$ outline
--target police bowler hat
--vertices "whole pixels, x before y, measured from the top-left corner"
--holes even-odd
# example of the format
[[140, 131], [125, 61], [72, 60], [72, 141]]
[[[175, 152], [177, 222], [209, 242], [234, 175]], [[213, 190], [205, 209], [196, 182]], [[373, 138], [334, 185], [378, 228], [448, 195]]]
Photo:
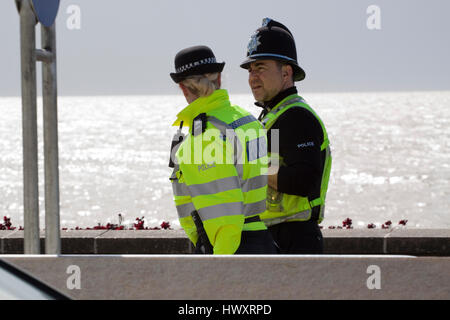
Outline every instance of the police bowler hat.
[[216, 58], [213, 52], [209, 47], [205, 46], [195, 46], [186, 48], [178, 52], [175, 57], [175, 73], [169, 73], [174, 82], [178, 83], [182, 81], [189, 76], [195, 75], [199, 75], [209, 73], [222, 72], [225, 62], [217, 63]]
[[294, 81], [302, 81], [305, 77], [305, 72], [299, 65], [297, 61], [297, 55], [295, 41], [291, 33], [287, 27], [280, 23], [265, 17], [263, 20], [263, 25], [252, 35], [247, 47], [247, 58], [240, 66], [245, 69], [249, 68], [251, 63], [260, 60], [275, 60], [286, 63], [292, 66], [294, 75]]

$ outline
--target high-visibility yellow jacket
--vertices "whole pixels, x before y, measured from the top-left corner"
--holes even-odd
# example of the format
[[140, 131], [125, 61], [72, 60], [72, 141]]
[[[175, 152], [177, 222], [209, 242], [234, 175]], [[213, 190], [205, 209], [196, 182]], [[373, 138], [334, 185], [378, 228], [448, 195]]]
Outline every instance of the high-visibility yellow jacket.
[[179, 113], [173, 125], [178, 126], [182, 122], [190, 126], [188, 134], [175, 152], [175, 167], [171, 178], [175, 201], [180, 223], [190, 240], [196, 245], [198, 238], [197, 229], [191, 216], [192, 210], [198, 212], [209, 240], [213, 247], [214, 254], [233, 254], [239, 248], [242, 230], [266, 230], [265, 224], [260, 221], [245, 223], [245, 219], [257, 216], [266, 210], [267, 178], [267, 137], [262, 125], [249, 113], [237, 106], [231, 105], [226, 90], [221, 89], [213, 92], [210, 96], [198, 98]]
[[[261, 121], [265, 128], [269, 130], [280, 116], [285, 112], [291, 108], [304, 108], [310, 111], [320, 123], [323, 133], [323, 142], [320, 149], [326, 152], [320, 188], [320, 196], [315, 199], [307, 199], [309, 198], [296, 195], [281, 193], [269, 187], [267, 199], [267, 210], [260, 216], [268, 227], [282, 222], [299, 221], [306, 221], [310, 219], [313, 207], [320, 206], [318, 221], [319, 224], [324, 218], [325, 201], [331, 169], [332, 160], [329, 141], [326, 129], [322, 121], [310, 106], [306, 102], [304, 99], [296, 94], [292, 94], [283, 99], [266, 114]], [[271, 141], [272, 151], [269, 155], [272, 164], [275, 160], [281, 166], [285, 165], [282, 156], [273, 150], [274, 143]], [[272, 141], [275, 134], [272, 132]]]

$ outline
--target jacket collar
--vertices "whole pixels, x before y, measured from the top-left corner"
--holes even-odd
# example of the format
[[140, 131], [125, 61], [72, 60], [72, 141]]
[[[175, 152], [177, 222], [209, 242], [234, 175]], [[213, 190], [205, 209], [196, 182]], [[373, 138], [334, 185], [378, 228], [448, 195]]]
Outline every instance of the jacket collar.
[[199, 97], [177, 114], [177, 119], [171, 126], [180, 126], [181, 121], [183, 121], [183, 126], [187, 126], [190, 127], [194, 118], [202, 113], [206, 113], [217, 108], [231, 105], [229, 100], [229, 96], [227, 90], [223, 89], [219, 89], [214, 91], [211, 95], [204, 97]]
[[283, 91], [279, 92], [272, 100], [265, 102], [259, 103], [261, 102], [255, 102], [255, 105], [259, 107], [263, 108], [263, 110], [260, 115], [258, 119], [262, 119], [271, 109], [277, 105], [284, 99], [289, 96], [293, 94], [297, 94], [298, 92], [295, 86], [293, 86]]

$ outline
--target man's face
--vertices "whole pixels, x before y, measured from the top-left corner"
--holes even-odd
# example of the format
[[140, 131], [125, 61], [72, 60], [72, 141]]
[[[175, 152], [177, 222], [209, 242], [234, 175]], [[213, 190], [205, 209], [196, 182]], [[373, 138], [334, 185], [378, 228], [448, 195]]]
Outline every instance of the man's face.
[[283, 75], [282, 67], [274, 60], [258, 60], [252, 63], [248, 69], [249, 75], [249, 84], [252, 91], [254, 97], [256, 101], [260, 102], [264, 102], [269, 101], [277, 95], [281, 91], [282, 91], [285, 84], [285, 79]]

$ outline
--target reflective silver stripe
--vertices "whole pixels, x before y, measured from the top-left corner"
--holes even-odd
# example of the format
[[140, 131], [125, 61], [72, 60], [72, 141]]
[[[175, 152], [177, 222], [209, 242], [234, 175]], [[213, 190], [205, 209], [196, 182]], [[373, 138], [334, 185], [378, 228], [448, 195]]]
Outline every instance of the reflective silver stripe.
[[252, 115], [248, 115], [246, 116], [236, 120], [229, 124], [229, 126], [233, 128], [233, 129], [237, 129], [239, 127], [252, 122], [257, 121], [257, 119]]
[[184, 183], [178, 183], [175, 179], [172, 183], [173, 194], [176, 196], [190, 196], [190, 195], [189, 191], [187, 187]]
[[258, 202], [246, 204], [244, 204], [244, 214], [245, 216], [249, 216], [261, 213], [265, 211], [266, 209], [266, 201], [265, 199], [263, 200]]
[[176, 173], [178, 172], [179, 168], [179, 164], [175, 164], [175, 166], [169, 179], [169, 180], [173, 180], [177, 179]]
[[233, 144], [233, 142], [232, 138], [235, 137], [237, 138], [233, 128], [226, 123], [220, 120], [213, 116], [207, 116], [207, 121], [214, 125], [220, 132], [222, 136], [223, 140], [228, 139], [231, 144]]
[[261, 188], [267, 186], [268, 182], [268, 176], [266, 175], [262, 175], [241, 181], [243, 182], [242, 187], [241, 187], [243, 192], [247, 192], [252, 190]]
[[243, 178], [243, 173], [244, 155], [243, 148], [239, 139], [237, 135], [235, 135], [234, 138], [235, 143], [234, 144], [234, 163], [240, 179], [241, 181]]
[[191, 196], [194, 197], [202, 195], [208, 195], [240, 188], [239, 179], [235, 176], [219, 179], [206, 183], [200, 184], [196, 184], [188, 186]]
[[243, 176], [243, 148], [240, 141], [233, 128], [229, 125], [213, 116], [207, 116], [208, 123], [209, 122], [219, 129], [223, 137], [226, 137], [230, 143], [234, 146], [234, 163], [236, 167], [238, 174], [240, 180]]
[[177, 211], [180, 219], [183, 218], [190, 216], [192, 211], [196, 210], [195, 209], [194, 205], [191, 203], [187, 203], [185, 204], [176, 206]]
[[311, 210], [306, 210], [304, 211], [303, 211], [293, 215], [285, 216], [269, 219], [264, 219], [263, 222], [267, 225], [265, 226], [270, 226], [284, 222], [295, 219], [300, 219], [305, 220], [309, 218], [311, 213]]
[[[233, 128], [233, 127], [222, 121], [213, 116], [209, 116], [208, 115], [207, 120], [209, 122], [219, 129], [219, 130], [224, 138], [225, 136], [229, 141], [229, 142], [238, 148], [242, 149], [242, 147], [240, 147], [240, 141], [235, 132]], [[238, 143], [234, 143], [234, 139], [236, 139]]]
[[216, 127], [220, 130], [223, 135], [226, 135], [226, 129], [231, 129], [233, 128], [223, 121], [220, 120], [213, 116], [208, 116], [207, 119], [208, 122], [210, 122]]
[[250, 162], [261, 158], [267, 155], [267, 142], [265, 136], [261, 136], [257, 138], [249, 141], [248, 140], [246, 144], [247, 152], [247, 160]]
[[267, 130], [269, 128], [266, 126], [268, 122], [273, 121], [273, 120], [278, 112], [285, 107], [292, 104], [300, 102], [302, 103], [306, 103], [306, 101], [300, 97], [296, 97], [286, 101], [279, 106], [273, 109], [260, 121]]
[[311, 211], [310, 209], [300, 212], [291, 216], [286, 217], [289, 218], [286, 220], [299, 219], [308, 219], [310, 217]]
[[243, 164], [241, 163], [236, 163], [235, 166], [240, 180], [242, 180], [243, 174]]
[[203, 221], [224, 216], [237, 215], [241, 215], [243, 212], [243, 202], [233, 202], [231, 203], [224, 203], [212, 206], [209, 206], [198, 210], [200, 216]]
[[270, 113], [275, 114], [273, 115], [277, 114], [280, 110], [289, 105], [300, 102], [302, 103], [306, 103], [306, 102], [303, 98], [299, 97], [295, 97], [295, 98], [289, 100], [285, 102], [278, 107], [272, 110]]
[[319, 220], [323, 220], [324, 216], [325, 208], [325, 204], [323, 204], [320, 209], [319, 216]]

